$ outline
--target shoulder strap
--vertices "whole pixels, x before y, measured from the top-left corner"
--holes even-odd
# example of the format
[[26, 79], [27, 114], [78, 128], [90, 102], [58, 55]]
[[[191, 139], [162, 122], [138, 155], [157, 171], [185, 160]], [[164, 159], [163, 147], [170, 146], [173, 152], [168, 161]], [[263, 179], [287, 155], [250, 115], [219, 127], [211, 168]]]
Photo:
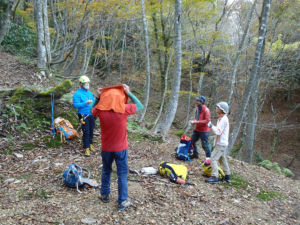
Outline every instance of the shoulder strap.
[[162, 167], [165, 168], [169, 169], [173, 174], [174, 172], [174, 176], [175, 174], [177, 177], [177, 175], [174, 170], [170, 165], [167, 165], [167, 162], [163, 162], [165, 163], [161, 164]]

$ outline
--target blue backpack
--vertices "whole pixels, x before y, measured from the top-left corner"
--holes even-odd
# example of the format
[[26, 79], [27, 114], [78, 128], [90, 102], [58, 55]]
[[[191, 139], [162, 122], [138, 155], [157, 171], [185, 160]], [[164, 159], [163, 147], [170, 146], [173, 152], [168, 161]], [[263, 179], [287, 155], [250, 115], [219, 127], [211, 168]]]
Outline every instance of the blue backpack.
[[193, 154], [194, 146], [193, 146], [191, 138], [187, 137], [189, 136], [182, 135], [181, 138], [180, 144], [179, 145], [175, 150], [175, 154], [177, 158], [186, 161], [191, 161], [191, 155]]
[[[65, 172], [64, 170], [63, 176], [63, 180], [65, 185], [72, 188], [76, 187], [76, 188], [79, 193], [83, 193], [77, 188], [87, 186], [86, 183], [86, 179], [87, 181], [90, 177], [90, 173], [87, 169], [83, 168], [82, 168], [76, 164], [71, 164]], [[88, 178], [83, 178], [83, 171], [86, 171], [88, 174]]]

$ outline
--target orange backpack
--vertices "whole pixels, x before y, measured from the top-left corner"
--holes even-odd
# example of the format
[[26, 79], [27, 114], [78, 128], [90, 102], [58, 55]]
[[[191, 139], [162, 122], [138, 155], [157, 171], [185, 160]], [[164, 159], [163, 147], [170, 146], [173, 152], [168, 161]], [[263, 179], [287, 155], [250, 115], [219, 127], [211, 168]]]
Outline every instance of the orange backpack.
[[54, 120], [54, 125], [56, 132], [60, 134], [61, 138], [61, 142], [64, 143], [66, 142], [66, 140], [72, 139], [79, 136], [78, 132], [74, 129], [72, 124], [67, 120], [61, 117], [59, 117]]

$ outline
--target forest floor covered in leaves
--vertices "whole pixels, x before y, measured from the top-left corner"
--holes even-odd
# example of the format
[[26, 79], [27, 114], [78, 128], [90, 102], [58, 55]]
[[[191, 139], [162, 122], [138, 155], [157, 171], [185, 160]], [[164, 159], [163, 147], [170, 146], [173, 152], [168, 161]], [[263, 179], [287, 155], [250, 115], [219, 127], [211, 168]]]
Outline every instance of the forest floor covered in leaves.
[[166, 143], [161, 143], [147, 139], [135, 140], [134, 133], [129, 133], [129, 167], [133, 170], [140, 170], [145, 166], [152, 166], [157, 168], [163, 160], [172, 163], [188, 165], [192, 171], [188, 178], [188, 182], [197, 184], [193, 186], [173, 184], [163, 177], [141, 177], [136, 174], [128, 174], [129, 179], [138, 180], [143, 182], [128, 181], [130, 199], [131, 197], [133, 203], [131, 207], [122, 212], [117, 211], [117, 177], [115, 163], [113, 168], [111, 188], [110, 203], [104, 204], [98, 198], [99, 188], [82, 189], [84, 194], [79, 194], [76, 190], [64, 186], [62, 179], [62, 174], [72, 162], [90, 170], [92, 178], [101, 183], [101, 169], [100, 136], [96, 137], [96, 151], [90, 158], [86, 158], [80, 150], [80, 140], [73, 140], [73, 146], [67, 145], [56, 148], [39, 148], [23, 151], [21, 146], [11, 146], [11, 151], [22, 155], [6, 154], [0, 154], [0, 203], [0, 224], [82, 224], [87, 218], [91, 218], [99, 224], [300, 224], [300, 181], [287, 178], [277, 173], [258, 166], [251, 165], [229, 158], [229, 164], [233, 174], [231, 184], [222, 183], [214, 185], [205, 184], [200, 160], [206, 158], [202, 150], [201, 159], [188, 162], [177, 160], [172, 154], [179, 141], [178, 137], [172, 134], [168, 136]]
[[[63, 172], [70, 164], [75, 163], [90, 170], [92, 178], [101, 184], [101, 147], [99, 126], [97, 126], [95, 139], [96, 152], [89, 158], [84, 157], [80, 140], [72, 140], [73, 145], [52, 144], [48, 132], [38, 132], [33, 134], [27, 139], [20, 138], [16, 141], [8, 143], [4, 137], [0, 142], [0, 224], [83, 224], [89, 218], [95, 220], [94, 224], [262, 224], [300, 224], [300, 181], [291, 179], [270, 170], [229, 158], [229, 165], [233, 174], [231, 184], [222, 183], [215, 185], [205, 184], [201, 164], [205, 157], [203, 150], [200, 159], [189, 162], [179, 161], [172, 155], [179, 142], [179, 138], [170, 131], [165, 143], [151, 141], [135, 132], [128, 132], [129, 146], [129, 165], [131, 170], [140, 170], [147, 165], [157, 168], [162, 161], [179, 164], [184, 164], [190, 167], [192, 172], [188, 175], [188, 182], [196, 184], [195, 186], [172, 184], [168, 179], [159, 176], [143, 177], [136, 174], [128, 174], [128, 179], [137, 181], [128, 181], [129, 195], [133, 203], [131, 207], [122, 212], [117, 211], [117, 177], [115, 163], [113, 168], [111, 188], [110, 203], [104, 204], [98, 198], [99, 188], [82, 189], [83, 194], [79, 194], [75, 189], [68, 188], [63, 184], [62, 177]], [[16, 58], [7, 53], [1, 52], [0, 57], [0, 77], [2, 81], [0, 88], [14, 88], [25, 85], [36, 86], [46, 89], [55, 86], [58, 82], [52, 79], [48, 80], [40, 77], [35, 73], [34, 66], [20, 58]]]

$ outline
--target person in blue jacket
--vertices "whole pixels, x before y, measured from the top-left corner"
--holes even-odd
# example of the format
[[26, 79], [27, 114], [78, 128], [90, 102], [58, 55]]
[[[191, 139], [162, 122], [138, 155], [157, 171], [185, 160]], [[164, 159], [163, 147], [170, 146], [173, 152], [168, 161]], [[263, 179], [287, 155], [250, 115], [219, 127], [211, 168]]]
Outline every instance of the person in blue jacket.
[[90, 79], [86, 76], [81, 76], [79, 79], [80, 89], [77, 90], [73, 96], [73, 105], [77, 110], [78, 108], [78, 116], [81, 123], [83, 134], [82, 138], [83, 144], [83, 148], [85, 152], [85, 156], [90, 156], [90, 151], [95, 151], [93, 144], [93, 133], [95, 126], [95, 119], [91, 112], [91, 108], [95, 100], [93, 94], [89, 91], [89, 87]]

